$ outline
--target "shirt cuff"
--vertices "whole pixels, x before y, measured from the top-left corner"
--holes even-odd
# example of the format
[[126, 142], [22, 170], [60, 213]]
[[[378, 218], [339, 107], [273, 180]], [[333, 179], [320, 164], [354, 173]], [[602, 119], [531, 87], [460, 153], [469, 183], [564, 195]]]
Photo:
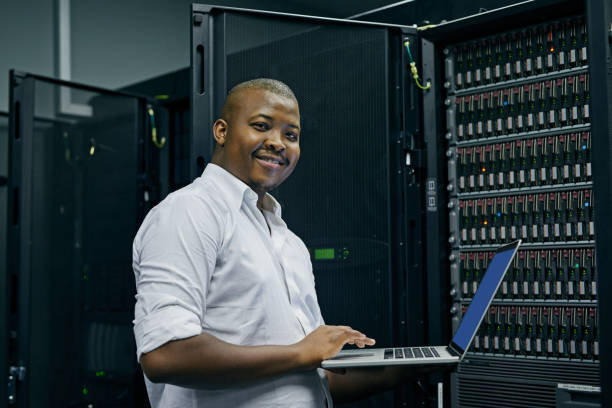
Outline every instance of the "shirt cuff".
[[134, 328], [137, 350], [137, 357], [139, 364], [142, 354], [149, 352], [171, 341], [183, 339], [195, 336], [202, 333], [201, 322], [197, 315], [180, 306], [174, 305], [165, 307], [147, 315], [141, 319], [135, 322]]

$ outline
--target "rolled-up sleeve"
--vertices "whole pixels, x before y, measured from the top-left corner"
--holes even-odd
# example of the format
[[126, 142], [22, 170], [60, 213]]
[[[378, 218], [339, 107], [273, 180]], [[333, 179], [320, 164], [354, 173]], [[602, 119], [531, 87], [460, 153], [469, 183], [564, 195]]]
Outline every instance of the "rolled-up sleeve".
[[149, 352], [170, 341], [196, 336], [202, 332], [202, 326], [206, 309], [206, 296], [208, 284], [211, 279], [222, 234], [221, 215], [208, 204], [196, 196], [180, 195], [166, 200], [147, 215], [136, 236], [133, 247], [133, 266], [137, 288], [134, 325], [138, 362], [142, 354]]

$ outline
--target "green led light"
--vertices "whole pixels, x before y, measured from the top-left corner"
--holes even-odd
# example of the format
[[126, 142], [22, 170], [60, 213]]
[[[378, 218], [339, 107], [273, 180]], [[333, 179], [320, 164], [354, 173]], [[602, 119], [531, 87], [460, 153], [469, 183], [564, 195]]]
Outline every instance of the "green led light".
[[85, 387], [82, 388], [82, 393], [83, 395], [87, 395], [88, 393], [88, 389]]
[[578, 268], [579, 266], [578, 262], [577, 264], [576, 262], [575, 267]]
[[335, 259], [335, 252], [334, 248], [320, 248], [314, 250], [314, 256], [315, 260], [330, 260]]

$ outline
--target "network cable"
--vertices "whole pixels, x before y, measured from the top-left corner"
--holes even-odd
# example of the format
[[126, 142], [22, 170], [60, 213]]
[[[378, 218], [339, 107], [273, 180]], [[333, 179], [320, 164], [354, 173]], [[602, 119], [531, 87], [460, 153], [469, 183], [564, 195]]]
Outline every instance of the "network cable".
[[410, 62], [409, 64], [413, 79], [418, 87], [423, 90], [427, 90], [431, 88], [431, 83], [429, 80], [425, 86], [423, 86], [419, 81], [419, 77], [417, 69], [416, 64], [412, 56], [410, 49], [410, 45], [408, 40], [406, 40], [405, 42], [404, 40], [404, 45], [407, 51]]
[[160, 149], [164, 147], [166, 141], [166, 137], [162, 137], [158, 142], [157, 135], [157, 128], [155, 120], [155, 113], [151, 105], [149, 105], [147, 109], [147, 112], [149, 117], [151, 130], [152, 140], [155, 146]]

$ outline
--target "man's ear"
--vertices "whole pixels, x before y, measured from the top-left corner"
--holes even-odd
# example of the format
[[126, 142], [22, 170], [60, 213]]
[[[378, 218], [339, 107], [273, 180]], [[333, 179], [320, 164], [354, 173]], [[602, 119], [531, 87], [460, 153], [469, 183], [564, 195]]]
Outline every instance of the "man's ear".
[[213, 125], [213, 134], [215, 141], [219, 146], [224, 146], [228, 132], [228, 124], [225, 119], [220, 118], [215, 121]]

